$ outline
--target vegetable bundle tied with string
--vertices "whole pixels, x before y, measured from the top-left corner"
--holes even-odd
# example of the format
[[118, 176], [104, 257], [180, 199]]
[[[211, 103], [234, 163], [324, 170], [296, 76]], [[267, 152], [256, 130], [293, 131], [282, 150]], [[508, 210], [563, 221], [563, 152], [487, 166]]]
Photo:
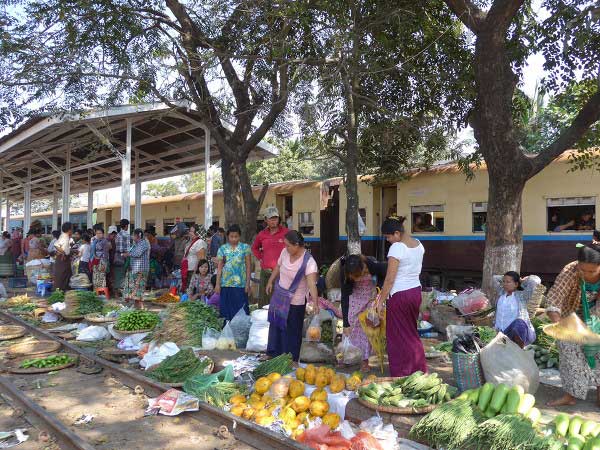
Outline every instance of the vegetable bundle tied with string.
[[200, 359], [196, 356], [191, 348], [181, 350], [174, 355], [168, 357], [164, 360], [156, 367], [148, 371], [148, 376], [161, 382], [170, 383], [180, 383], [195, 375], [206, 374], [212, 363], [212, 361], [207, 357]]

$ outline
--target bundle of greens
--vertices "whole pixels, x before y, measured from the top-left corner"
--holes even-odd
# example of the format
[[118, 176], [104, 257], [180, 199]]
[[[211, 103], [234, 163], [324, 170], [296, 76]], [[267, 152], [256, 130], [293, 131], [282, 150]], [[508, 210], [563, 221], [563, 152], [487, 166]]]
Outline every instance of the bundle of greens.
[[27, 303], [29, 304], [26, 304], [10, 308], [9, 307], [9, 312], [18, 314], [19, 313], [29, 313], [35, 310], [36, 306], [36, 305], [32, 303]]
[[533, 344], [537, 347], [540, 347], [535, 351], [539, 350], [544, 349], [548, 351], [548, 353], [543, 352], [543, 355], [548, 355], [548, 360], [539, 362], [547, 362], [551, 357], [555, 362], [554, 366], [558, 366], [559, 356], [556, 340], [552, 337], [543, 332], [543, 327], [548, 324], [551, 323], [549, 319], [541, 319], [536, 317], [531, 320], [533, 326], [536, 333], [536, 340]]
[[243, 385], [234, 382], [234, 375], [232, 366], [228, 366], [218, 373], [206, 375], [197, 375], [187, 379], [184, 383], [183, 388], [185, 392], [196, 397], [202, 401], [206, 402], [215, 406], [222, 407], [227, 404], [232, 396], [241, 394], [245, 395], [248, 389]]
[[486, 326], [476, 326], [475, 331], [479, 337], [484, 346], [491, 342], [496, 336], [498, 332], [494, 329], [490, 327]]
[[206, 328], [212, 328], [216, 330], [221, 330], [223, 326], [223, 319], [219, 317], [218, 312], [212, 307], [200, 302], [185, 302], [169, 306], [167, 310], [167, 317], [163, 320], [162, 325], [154, 334], [153, 339], [159, 343], [170, 342], [174, 342], [179, 345], [202, 346], [202, 337], [203, 333]]
[[410, 429], [410, 438], [422, 442], [427, 442], [431, 447], [451, 449], [464, 449], [464, 443], [475, 430], [479, 424], [484, 422], [485, 418], [479, 409], [466, 400], [455, 400], [450, 402], [443, 404], [425, 416]]
[[283, 376], [293, 371], [294, 370], [293, 365], [292, 355], [289, 353], [285, 353], [266, 361], [262, 362], [254, 369], [253, 374], [254, 378], [257, 379], [261, 377], [264, 377], [272, 373], [278, 373]]
[[157, 366], [147, 372], [148, 376], [158, 381], [168, 383], [180, 383], [195, 375], [205, 374], [212, 364], [212, 361], [207, 356], [200, 359], [196, 356], [191, 348], [180, 350], [180, 351], [174, 355], [168, 357]]
[[51, 304], [62, 302], [64, 301], [65, 296], [64, 292], [57, 288], [57, 289], [53, 291], [51, 295], [48, 298], [48, 304], [53, 305]]

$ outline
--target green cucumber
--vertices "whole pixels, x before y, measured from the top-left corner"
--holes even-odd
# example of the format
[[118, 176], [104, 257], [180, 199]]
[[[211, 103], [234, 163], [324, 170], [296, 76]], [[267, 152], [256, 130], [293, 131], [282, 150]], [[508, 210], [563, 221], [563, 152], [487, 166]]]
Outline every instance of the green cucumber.
[[[521, 394], [519, 390], [520, 386], [515, 386], [509, 390], [505, 404], [506, 408], [506, 412], [509, 414], [515, 414], [517, 413], [521, 398]], [[522, 392], [522, 387], [521, 390]]]
[[472, 391], [469, 395], [469, 400], [471, 403], [471, 404], [475, 405], [479, 402], [478, 401], [480, 394], [480, 388], [479, 388], [472, 390]]
[[598, 424], [597, 424], [593, 431], [592, 430], [591, 436], [596, 437], [600, 434], [600, 423]]
[[569, 429], [570, 419], [568, 415], [564, 413], [560, 413], [555, 417], [554, 422], [557, 436], [565, 437]]
[[569, 437], [567, 442], [568, 444], [568, 449], [578, 450], [582, 450], [582, 449], [586, 443], [586, 442], [583, 436], [579, 435], [576, 435]]
[[497, 413], [501, 410], [506, 400], [509, 391], [509, 387], [502, 383], [497, 385], [492, 396], [489, 406], [489, 408]]
[[583, 419], [582, 418], [578, 416], [574, 416], [571, 420], [569, 426], [569, 430], [568, 432], [569, 436], [572, 436], [580, 434], [580, 430], [583, 423]]
[[478, 402], [477, 405], [481, 411], [485, 411], [487, 409], [488, 405], [491, 401], [494, 390], [494, 385], [491, 383], [485, 383], [480, 389]]

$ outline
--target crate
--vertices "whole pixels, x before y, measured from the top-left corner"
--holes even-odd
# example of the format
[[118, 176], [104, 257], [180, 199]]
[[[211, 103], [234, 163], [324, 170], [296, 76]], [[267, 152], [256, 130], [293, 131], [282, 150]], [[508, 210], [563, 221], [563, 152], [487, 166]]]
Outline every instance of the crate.
[[13, 277], [9, 278], [8, 283], [9, 288], [26, 288], [27, 286], [28, 281], [26, 277]]

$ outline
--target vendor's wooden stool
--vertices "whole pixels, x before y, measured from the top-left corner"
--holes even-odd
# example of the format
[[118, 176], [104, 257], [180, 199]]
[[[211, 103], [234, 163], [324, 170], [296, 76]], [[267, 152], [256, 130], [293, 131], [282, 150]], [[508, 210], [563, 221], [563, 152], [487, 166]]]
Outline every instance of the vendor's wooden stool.
[[108, 301], [110, 298], [109, 289], [106, 287], [96, 288], [96, 295], [104, 295]]

